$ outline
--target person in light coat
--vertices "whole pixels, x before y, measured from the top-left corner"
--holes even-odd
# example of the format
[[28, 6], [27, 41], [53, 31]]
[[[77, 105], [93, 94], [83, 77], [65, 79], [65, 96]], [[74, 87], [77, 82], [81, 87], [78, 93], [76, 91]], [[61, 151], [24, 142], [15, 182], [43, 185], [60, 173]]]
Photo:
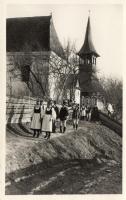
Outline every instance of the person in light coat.
[[112, 117], [114, 112], [113, 106], [110, 102], [107, 107], [108, 112], [108, 116]]
[[54, 101], [53, 107], [55, 111], [55, 114], [53, 114], [53, 133], [57, 132], [56, 131], [56, 121], [59, 117], [59, 109], [57, 105], [56, 106], [56, 101]]
[[43, 116], [42, 127], [42, 132], [45, 132], [46, 134], [44, 138], [49, 139], [50, 139], [50, 138], [52, 131], [52, 125], [53, 121], [56, 117], [56, 114], [54, 108], [52, 106], [52, 100], [49, 100], [47, 104], [47, 106], [45, 110], [45, 112]]
[[91, 108], [88, 104], [87, 106], [86, 109], [86, 117], [87, 121], [89, 121], [91, 116]]
[[81, 110], [81, 119], [84, 120], [86, 119], [86, 106], [82, 105]]
[[38, 99], [36, 102], [36, 106], [35, 104], [34, 108], [31, 118], [31, 127], [30, 127], [34, 132], [33, 137], [37, 136], [38, 138], [40, 133], [41, 127], [41, 109], [40, 102]]

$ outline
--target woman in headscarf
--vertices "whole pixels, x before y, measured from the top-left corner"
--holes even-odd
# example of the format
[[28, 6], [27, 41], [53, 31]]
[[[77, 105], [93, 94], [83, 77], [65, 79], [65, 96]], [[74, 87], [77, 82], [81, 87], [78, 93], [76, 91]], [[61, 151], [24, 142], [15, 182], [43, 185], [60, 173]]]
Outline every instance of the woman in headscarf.
[[41, 127], [41, 109], [40, 102], [38, 99], [36, 102], [36, 106], [35, 104], [31, 119], [31, 128], [34, 132], [33, 137], [37, 136], [38, 138], [40, 133]]
[[45, 110], [45, 112], [43, 116], [42, 128], [42, 132], [45, 132], [46, 134], [44, 138], [49, 139], [50, 139], [51, 134], [52, 132], [52, 128], [53, 118], [55, 118], [56, 114], [54, 108], [52, 106], [52, 100], [49, 100], [47, 104], [47, 106]]

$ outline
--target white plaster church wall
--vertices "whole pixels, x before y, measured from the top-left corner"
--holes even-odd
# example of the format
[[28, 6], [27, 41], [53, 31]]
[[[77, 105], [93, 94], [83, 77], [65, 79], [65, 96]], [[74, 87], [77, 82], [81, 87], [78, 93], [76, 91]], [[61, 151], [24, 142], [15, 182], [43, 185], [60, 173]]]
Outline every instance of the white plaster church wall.
[[59, 73], [57, 71], [58, 66], [61, 70], [63, 61], [64, 63], [63, 59], [58, 56], [53, 52], [48, 51], [42, 52], [34, 52], [30, 53], [20, 52], [7, 53], [7, 63], [6, 84], [6, 94], [10, 96], [20, 97], [27, 96], [43, 97], [43, 95], [41, 91], [41, 89], [36, 81], [31, 78], [31, 72], [30, 75], [30, 80], [28, 81], [32, 82], [35, 92], [31, 90], [29, 90], [28, 85], [23, 81], [22, 80], [21, 70], [15, 65], [15, 63], [18, 59], [20, 60], [25, 57], [25, 61], [20, 64], [22, 64], [26, 65], [30, 64], [30, 68], [34, 73], [38, 79], [41, 83], [45, 91], [47, 96], [51, 98], [56, 99], [57, 94], [57, 90], [56, 87], [58, 79], [58, 75], [53, 72]]

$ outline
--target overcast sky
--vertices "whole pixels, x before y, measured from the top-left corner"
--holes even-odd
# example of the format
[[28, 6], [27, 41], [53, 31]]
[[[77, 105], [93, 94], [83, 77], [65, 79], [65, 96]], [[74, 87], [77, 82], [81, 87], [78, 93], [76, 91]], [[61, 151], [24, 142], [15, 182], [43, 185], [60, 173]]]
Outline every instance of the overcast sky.
[[30, 4], [30, 5], [25, 4], [19, 5], [13, 5], [7, 5], [7, 17], [19, 17], [36, 16], [40, 16], [49, 15], [52, 11], [53, 22], [58, 35], [60, 41], [63, 45], [65, 41], [69, 38], [72, 42], [75, 42], [77, 50], [79, 51], [84, 41], [84, 39], [89, 11], [90, 9], [90, 14], [92, 34], [93, 42], [96, 50], [101, 57], [97, 59], [97, 67], [99, 71], [99, 75], [111, 76], [121, 78], [122, 76], [122, 44], [123, 22], [123, 10], [122, 5], [110, 4], [112, 5], [89, 5], [85, 4], [79, 5], [54, 5], [56, 4], [50, 5], [43, 4], [39, 5], [35, 4], [35, 5]]

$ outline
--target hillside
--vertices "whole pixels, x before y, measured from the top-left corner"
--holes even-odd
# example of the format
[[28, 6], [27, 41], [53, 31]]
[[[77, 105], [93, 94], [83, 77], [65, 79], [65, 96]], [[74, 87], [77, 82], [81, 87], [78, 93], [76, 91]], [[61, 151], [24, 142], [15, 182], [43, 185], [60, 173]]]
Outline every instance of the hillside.
[[[121, 179], [122, 145], [121, 138], [111, 130], [99, 124], [85, 122], [81, 123], [78, 131], [74, 132], [71, 125], [69, 125], [68, 130], [65, 134], [56, 133], [52, 135], [51, 139], [48, 141], [43, 139], [42, 134], [39, 139], [33, 139], [27, 125], [22, 125], [23, 129], [17, 124], [7, 128], [7, 141], [6, 164], [6, 194], [11, 194], [76, 194], [111, 193], [121, 193]], [[20, 136], [21, 133], [24, 137]], [[113, 185], [117, 185], [114, 188]]]

